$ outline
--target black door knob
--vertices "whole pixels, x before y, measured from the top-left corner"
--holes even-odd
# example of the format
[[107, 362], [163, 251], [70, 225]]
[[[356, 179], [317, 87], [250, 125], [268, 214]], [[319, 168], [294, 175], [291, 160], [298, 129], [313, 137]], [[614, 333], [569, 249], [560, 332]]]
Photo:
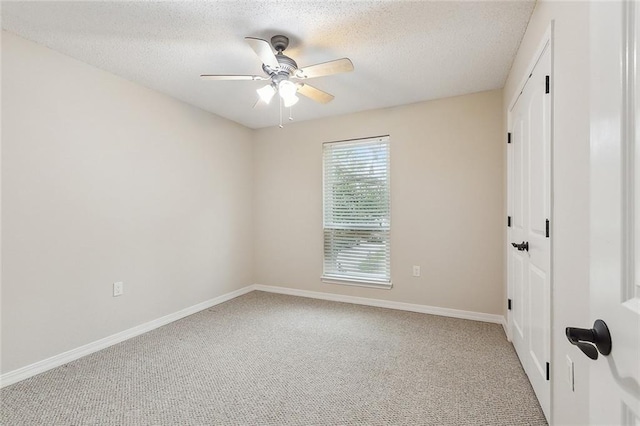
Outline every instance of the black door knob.
[[523, 242], [519, 244], [517, 243], [512, 243], [512, 246], [519, 250], [520, 251], [528, 251], [529, 249], [529, 243], [523, 241]]
[[599, 319], [595, 321], [592, 329], [587, 329], [568, 327], [566, 329], [566, 334], [567, 338], [571, 344], [578, 346], [584, 354], [595, 361], [598, 357], [598, 352], [605, 356], [610, 354], [612, 345], [610, 332], [605, 322]]

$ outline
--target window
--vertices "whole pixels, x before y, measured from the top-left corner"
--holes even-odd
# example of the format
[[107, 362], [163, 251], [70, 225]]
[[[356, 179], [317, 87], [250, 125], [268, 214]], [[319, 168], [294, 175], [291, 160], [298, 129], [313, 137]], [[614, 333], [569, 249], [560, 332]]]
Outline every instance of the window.
[[388, 136], [349, 141], [327, 143], [323, 144], [323, 161], [324, 165], [323, 184], [324, 207], [323, 212], [324, 244], [324, 266], [323, 279], [331, 281], [343, 281], [389, 288], [391, 284], [390, 273], [390, 182], [389, 178], [390, 158], [390, 145]]

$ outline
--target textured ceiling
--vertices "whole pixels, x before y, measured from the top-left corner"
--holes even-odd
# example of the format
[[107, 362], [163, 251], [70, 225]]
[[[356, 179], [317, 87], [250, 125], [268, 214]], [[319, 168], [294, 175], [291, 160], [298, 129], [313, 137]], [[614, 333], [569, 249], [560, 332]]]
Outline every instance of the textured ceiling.
[[321, 105], [303, 97], [293, 109], [294, 120], [299, 121], [458, 95], [499, 88], [503, 85], [536, 1], [438, 1], [235, 1], [187, 2], [183, 1], [93, 2], [2, 2], [2, 28], [90, 64], [252, 128], [278, 125], [279, 116], [277, 101], [266, 107], [252, 109], [257, 97], [255, 90], [266, 83], [258, 81], [201, 81], [199, 74], [262, 74], [261, 62], [242, 38], [249, 36], [267, 39], [276, 34], [286, 34], [292, 41], [285, 53], [295, 59], [300, 67], [344, 57], [353, 60], [355, 70], [350, 73], [318, 78], [307, 82], [336, 96], [330, 104]]

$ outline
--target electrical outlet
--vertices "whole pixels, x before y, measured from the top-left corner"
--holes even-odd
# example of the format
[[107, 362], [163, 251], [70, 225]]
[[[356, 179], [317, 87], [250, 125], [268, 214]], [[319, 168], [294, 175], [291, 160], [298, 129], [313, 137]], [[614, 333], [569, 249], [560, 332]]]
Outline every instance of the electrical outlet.
[[420, 277], [421, 273], [421, 269], [420, 266], [413, 265], [413, 277]]
[[119, 296], [123, 294], [124, 286], [123, 282], [117, 282], [113, 283], [113, 295], [114, 297]]
[[574, 364], [570, 357], [567, 354], [566, 359], [566, 377], [567, 383], [572, 391], [575, 391], [574, 379]]

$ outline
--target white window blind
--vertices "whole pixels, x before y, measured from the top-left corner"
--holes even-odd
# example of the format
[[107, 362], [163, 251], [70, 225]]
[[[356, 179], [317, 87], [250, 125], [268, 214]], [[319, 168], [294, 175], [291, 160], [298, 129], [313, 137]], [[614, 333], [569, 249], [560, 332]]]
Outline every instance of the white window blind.
[[327, 143], [323, 144], [324, 232], [324, 279], [360, 282], [389, 287], [391, 282], [390, 275], [390, 145], [388, 136], [351, 141]]

